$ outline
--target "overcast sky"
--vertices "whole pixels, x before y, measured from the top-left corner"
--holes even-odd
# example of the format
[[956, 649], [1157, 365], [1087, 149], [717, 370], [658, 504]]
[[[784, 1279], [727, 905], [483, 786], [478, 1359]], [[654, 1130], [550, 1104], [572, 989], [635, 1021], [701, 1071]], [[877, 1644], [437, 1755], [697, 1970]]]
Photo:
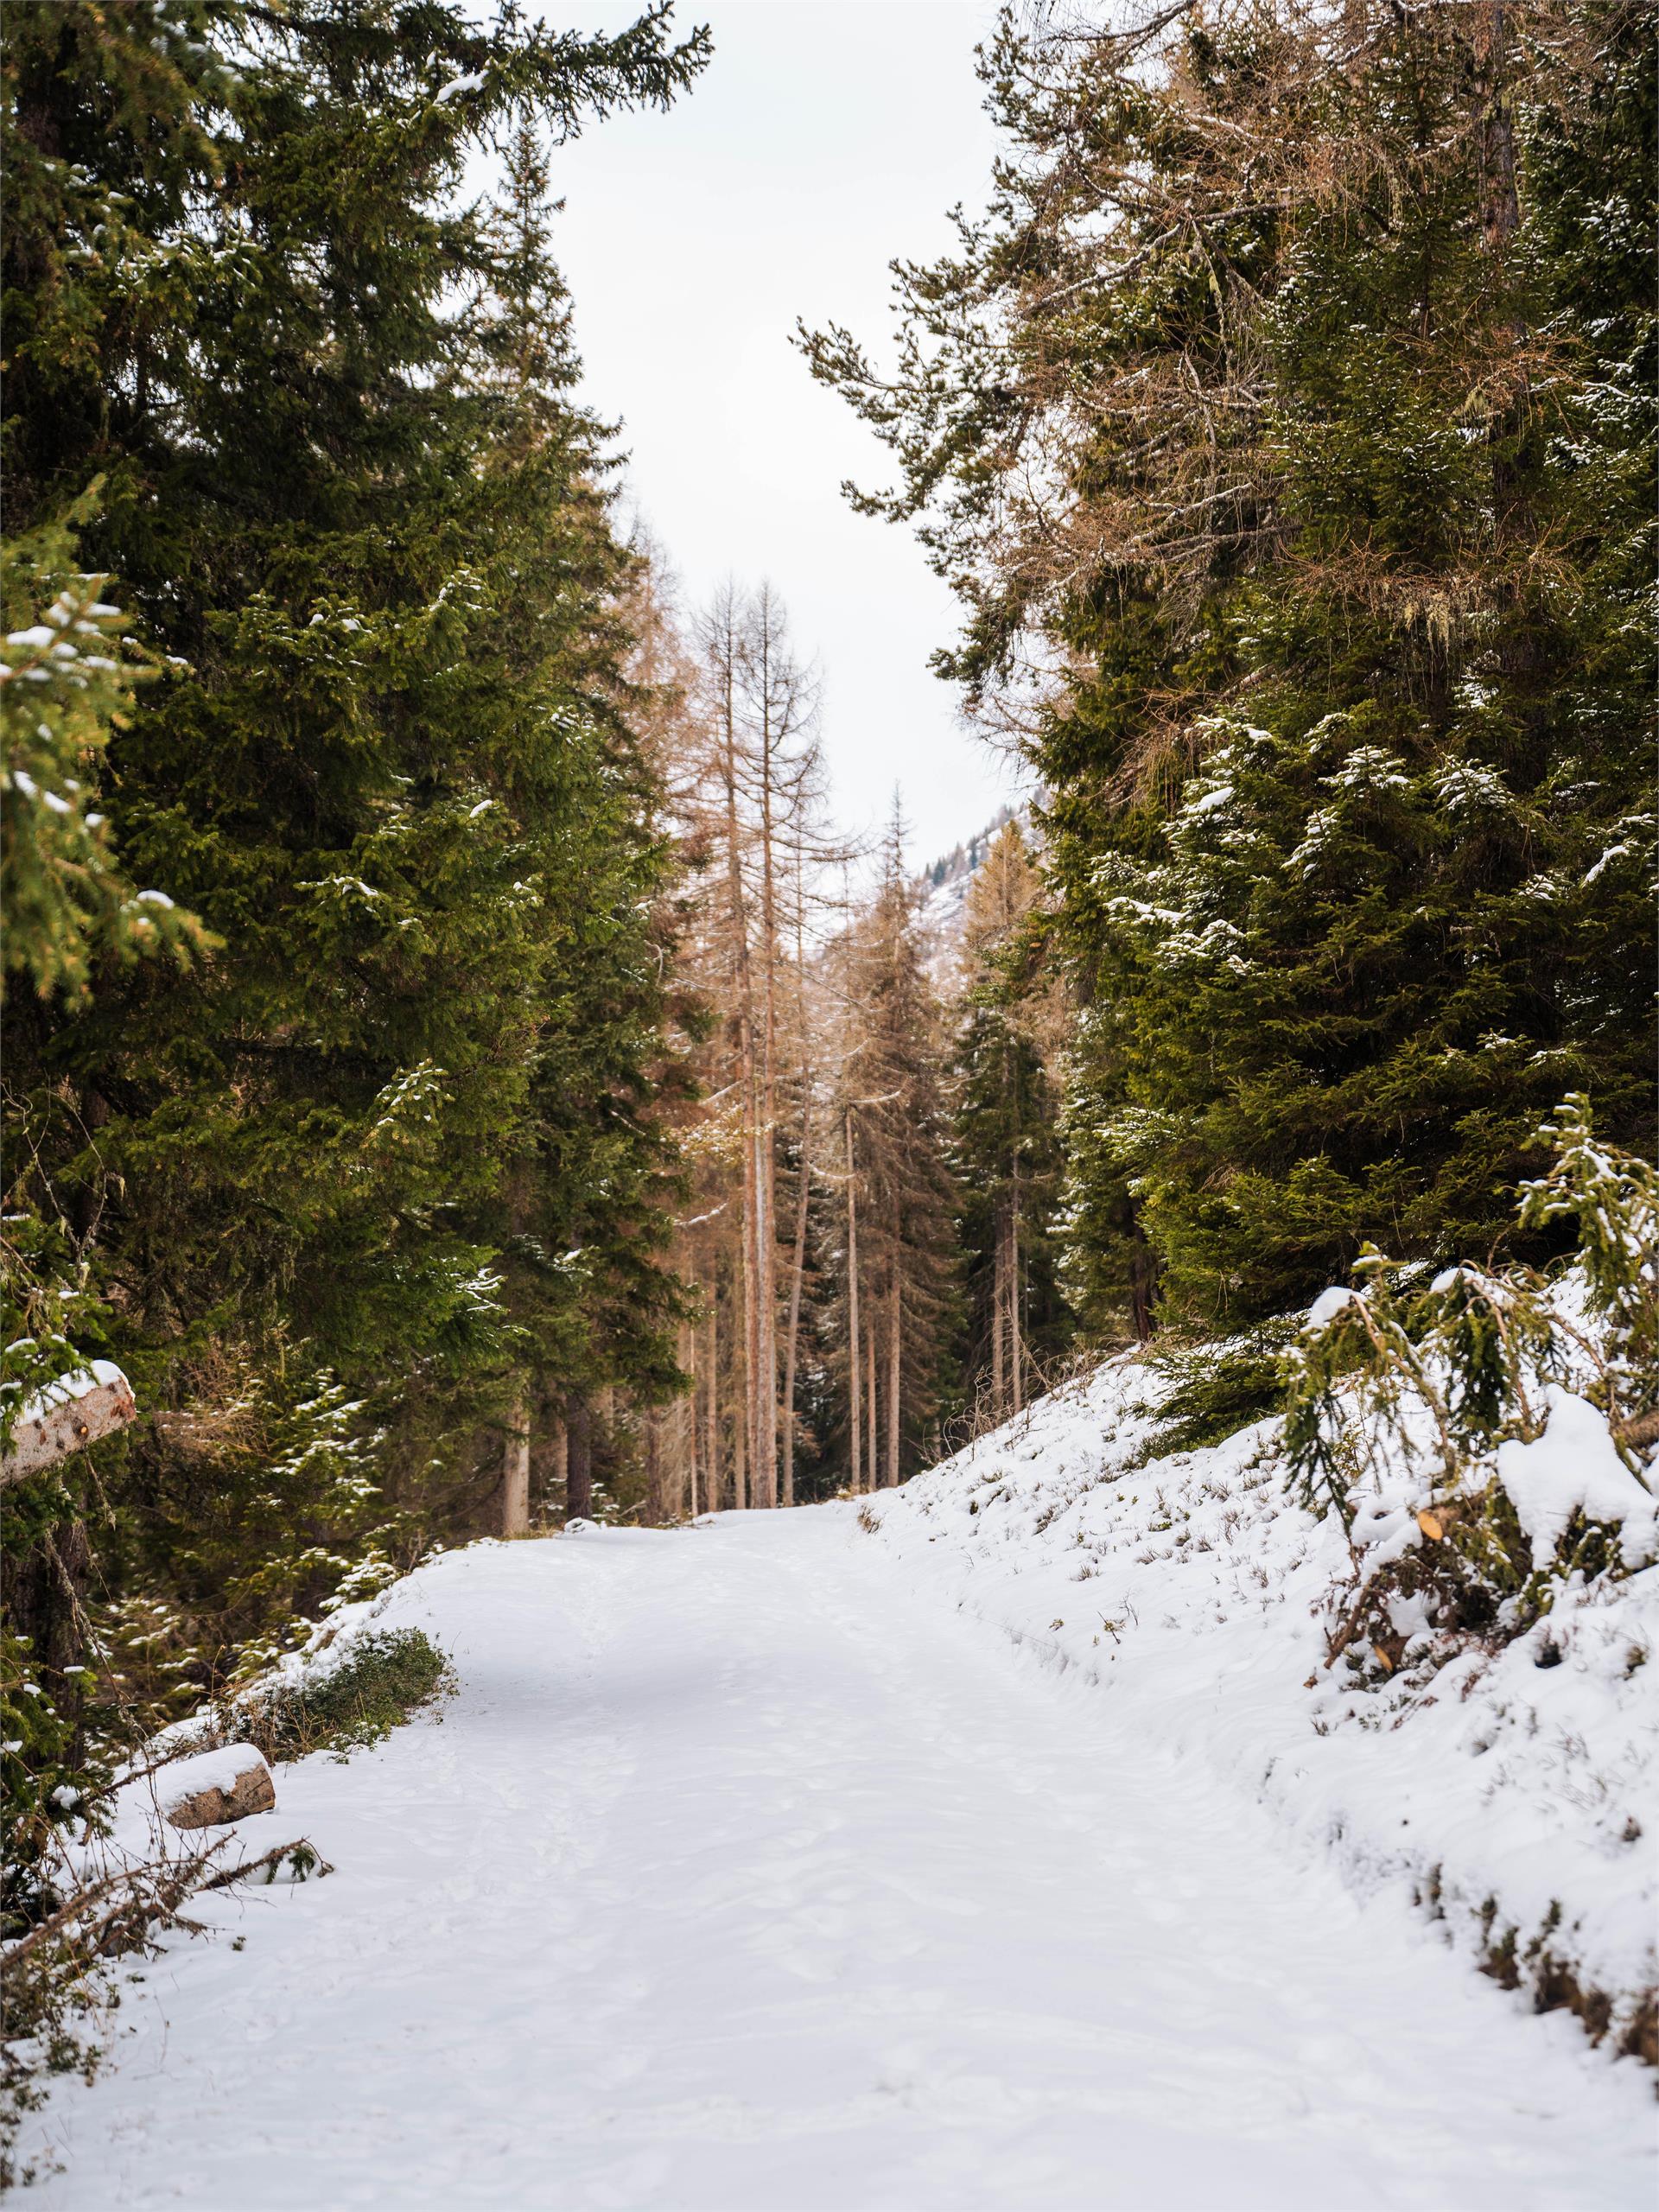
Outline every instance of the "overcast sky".
[[[849, 830], [884, 820], [899, 783], [919, 865], [978, 829], [1011, 792], [1003, 763], [957, 723], [955, 692], [928, 671], [928, 653], [955, 633], [955, 605], [906, 529], [854, 515], [839, 493], [842, 479], [889, 482], [889, 457], [834, 393], [814, 383], [789, 341], [798, 315], [815, 326], [834, 320], [884, 346], [890, 329], [888, 260], [931, 257], [950, 245], [949, 207], [983, 204], [995, 143], [972, 60], [995, 11], [977, 0], [721, 0], [693, 9], [679, 0], [677, 22], [710, 23], [715, 55], [696, 87], [669, 112], [613, 118], [554, 156], [557, 252], [572, 289], [589, 402], [623, 426], [632, 498], [677, 570], [688, 600], [701, 600], [728, 572], [745, 582], [768, 575], [785, 598], [798, 650], [822, 665], [825, 734], [839, 820]], [[584, 28], [620, 27], [637, 9], [546, 0], [546, 18]]]

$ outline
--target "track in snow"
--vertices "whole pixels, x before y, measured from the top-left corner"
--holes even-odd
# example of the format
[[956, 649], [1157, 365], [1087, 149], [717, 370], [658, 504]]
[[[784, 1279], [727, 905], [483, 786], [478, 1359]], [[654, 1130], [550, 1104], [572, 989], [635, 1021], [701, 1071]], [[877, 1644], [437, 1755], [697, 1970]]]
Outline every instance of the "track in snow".
[[1535, 2020], [1387, 1904], [1362, 1909], [1328, 1867], [1290, 1856], [1262, 1811], [1135, 1736], [1109, 1694], [1058, 1680], [908, 1584], [838, 1507], [651, 1533], [602, 1533], [452, 1554], [400, 1589], [387, 1621], [425, 1624], [456, 1660], [461, 1694], [372, 1753], [281, 1769], [270, 1840], [306, 1832], [339, 1871], [325, 1883], [212, 1901], [213, 1918], [246, 1945], [177, 1937], [126, 1991], [108, 2070], [92, 2089], [66, 2083], [30, 2133], [66, 2163], [29, 2200], [42, 2212], [149, 2205], [253, 2208], [670, 2208], [671, 2212], [923, 2212], [923, 2207], [1311, 2211], [1647, 2206], [1653, 2111], [1644, 2076], [1595, 2056], [1564, 2015]]

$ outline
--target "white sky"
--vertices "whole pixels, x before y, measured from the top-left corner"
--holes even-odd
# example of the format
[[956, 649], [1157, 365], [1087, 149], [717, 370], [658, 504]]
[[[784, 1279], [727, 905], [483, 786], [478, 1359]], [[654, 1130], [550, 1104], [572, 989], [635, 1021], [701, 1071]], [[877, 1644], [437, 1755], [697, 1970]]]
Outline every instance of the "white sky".
[[[890, 457], [832, 391], [814, 383], [789, 340], [798, 315], [815, 327], [836, 320], [885, 353], [890, 334], [888, 261], [932, 257], [952, 242], [946, 210], [984, 204], [995, 141], [972, 63], [995, 16], [990, 0], [679, 0], [677, 24], [710, 23], [716, 51], [699, 84], [669, 112], [616, 116], [554, 155], [553, 188], [566, 202], [555, 247], [572, 290], [588, 402], [622, 427], [632, 499], [680, 576], [687, 601], [701, 601], [728, 573], [749, 583], [768, 575], [787, 604], [798, 652], [823, 671], [823, 737], [841, 825], [856, 830], [884, 820], [899, 783], [918, 865], [967, 837], [1011, 794], [1010, 769], [957, 721], [956, 692], [928, 671], [928, 654], [956, 633], [955, 603], [907, 530], [853, 514], [838, 490], [842, 478], [886, 485], [893, 476]], [[547, 20], [583, 29], [619, 28], [639, 10], [592, 0], [543, 0]]]

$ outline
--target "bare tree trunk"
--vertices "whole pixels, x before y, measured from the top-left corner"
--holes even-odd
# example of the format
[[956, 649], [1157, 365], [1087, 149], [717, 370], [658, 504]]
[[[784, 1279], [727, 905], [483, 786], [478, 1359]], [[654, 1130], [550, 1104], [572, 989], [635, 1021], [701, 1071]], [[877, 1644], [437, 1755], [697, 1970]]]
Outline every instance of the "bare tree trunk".
[[10, 1530], [5, 1589], [11, 1627], [29, 1643], [29, 1673], [38, 1669], [49, 1684], [55, 1712], [71, 1724], [72, 1738], [67, 1757], [78, 1762], [82, 1750], [86, 1677], [85, 1668], [92, 1637], [86, 1604], [92, 1580], [92, 1552], [85, 1521], [77, 1516], [59, 1521], [26, 1544]]
[[646, 1484], [645, 1516], [651, 1526], [664, 1526], [667, 1519], [664, 1484], [664, 1456], [663, 1448], [662, 1416], [660, 1410], [653, 1406], [645, 1412], [645, 1472]]
[[530, 1408], [528, 1387], [521, 1381], [508, 1409], [503, 1440], [502, 1471], [499, 1497], [499, 1534], [505, 1539], [527, 1535], [530, 1524]]
[[1020, 1217], [1017, 1165], [1011, 1190], [1008, 1216], [1008, 1310], [1010, 1340], [1009, 1361], [1013, 1410], [1016, 1414], [1023, 1409], [1024, 1357], [1021, 1318], [1021, 1274], [1020, 1248]]
[[866, 1333], [868, 1402], [868, 1459], [870, 1491], [874, 1492], [880, 1484], [879, 1451], [876, 1332], [873, 1315]]
[[757, 1198], [755, 1231], [756, 1300], [753, 1359], [750, 1382], [755, 1406], [754, 1429], [753, 1503], [759, 1508], [775, 1508], [778, 1503], [778, 1456], [777, 1258], [775, 1229], [775, 1174], [771, 1111], [766, 1101], [767, 1084], [763, 1081], [760, 1109], [757, 1116], [755, 1178]]
[[897, 1486], [899, 1478], [902, 1416], [902, 1347], [900, 1277], [896, 1251], [889, 1272], [887, 1329], [887, 1486]]
[[696, 1363], [696, 1335], [691, 1325], [685, 1322], [678, 1331], [677, 1364], [691, 1376], [691, 1386], [676, 1403], [676, 1510], [695, 1519], [697, 1510], [697, 1381]]
[[777, 938], [773, 803], [773, 741], [770, 693], [770, 623], [763, 626], [761, 803], [762, 813], [762, 1030], [760, 1057], [760, 1109], [757, 1118], [757, 1255], [759, 1320], [755, 1380], [757, 1398], [755, 1503], [771, 1509], [778, 1504], [778, 1427], [776, 1172], [776, 987]]
[[785, 1372], [782, 1406], [783, 1452], [781, 1477], [783, 1505], [794, 1505], [795, 1399], [800, 1319], [810, 1194], [808, 1147], [810, 1130], [810, 1098], [804, 1089], [800, 1133], [795, 1231], [791, 1262], [790, 1299], [786, 1341]]
[[734, 1509], [741, 1511], [748, 1509], [748, 1468], [747, 1448], [752, 1431], [753, 1401], [746, 1383], [741, 1399], [744, 1418], [734, 1422], [734, 1466], [733, 1471]]
[[[757, 1381], [760, 1370], [761, 1334], [759, 1243], [760, 1198], [754, 1122], [753, 1039], [745, 1023], [743, 1035], [745, 1116], [747, 1126], [744, 1150], [742, 1280], [744, 1326], [741, 1400], [745, 1449], [737, 1464], [743, 1469], [756, 1457], [755, 1446], [760, 1423], [760, 1395]], [[747, 1502], [747, 1495], [737, 1501], [741, 1509]]]
[[862, 1489], [861, 1462], [861, 1356], [859, 1321], [859, 1279], [855, 1131], [854, 1110], [849, 1105], [846, 1116], [846, 1149], [848, 1211], [847, 1280], [849, 1308], [849, 1339], [850, 1487], [855, 1495]]
[[752, 1431], [753, 1398], [749, 1390], [744, 1355], [745, 1346], [734, 1333], [728, 1346], [729, 1402], [732, 1408], [731, 1504], [734, 1510], [747, 1510], [748, 1446]]
[[705, 1510], [717, 1511], [721, 1493], [721, 1470], [719, 1424], [718, 1313], [718, 1279], [717, 1272], [708, 1300], [706, 1392], [703, 1465], [705, 1486]]
[[725, 797], [727, 880], [738, 1038], [739, 1076], [743, 1144], [742, 1291], [744, 1313], [745, 1387], [741, 1404], [746, 1450], [735, 1457], [739, 1507], [742, 1507], [746, 1467], [757, 1455], [760, 1419], [757, 1384], [761, 1373], [760, 1246], [761, 1192], [759, 1173], [759, 1108], [754, 1000], [749, 948], [748, 909], [743, 879], [742, 833], [739, 808], [739, 771], [736, 691], [741, 644], [738, 632], [736, 607], [728, 600], [721, 610], [717, 672], [721, 690], [721, 773]]
[[[790, 755], [791, 740], [798, 741], [811, 712], [810, 690], [790, 657], [784, 613], [768, 585], [763, 584], [752, 607], [749, 629], [751, 661], [750, 704], [759, 707], [762, 972], [759, 1181], [762, 1206], [759, 1263], [762, 1313], [757, 1379], [766, 1416], [757, 1432], [756, 1503], [775, 1507], [779, 1497], [778, 1259], [775, 1132], [777, 1124], [779, 909], [776, 840], [806, 788], [810, 753]], [[786, 1392], [781, 1416], [786, 1428], [792, 1420], [792, 1402]]]
[[1485, 48], [1479, 59], [1480, 140], [1483, 235], [1488, 252], [1502, 255], [1520, 224], [1513, 111], [1507, 76], [1508, 45], [1507, 0], [1487, 0], [1484, 23], [1476, 34]]
[[554, 1500], [562, 1497], [567, 1477], [567, 1435], [559, 1398], [544, 1378], [538, 1378], [531, 1387], [532, 1412], [530, 1444], [532, 1511], [538, 1508], [544, 1516]]
[[569, 1398], [566, 1421], [567, 1440], [566, 1521], [591, 1518], [593, 1505], [592, 1471], [592, 1414], [586, 1397], [579, 1394]]
[[800, 1318], [809, 1213], [810, 1178], [810, 1151], [813, 1073], [809, 1014], [805, 994], [804, 894], [803, 848], [798, 844], [796, 856], [795, 956], [796, 1008], [800, 1050], [801, 1108], [798, 1141], [796, 1223], [791, 1262], [785, 1383], [782, 1405], [783, 1457], [781, 1474], [782, 1502], [786, 1508], [795, 1503], [794, 1458], [796, 1434], [796, 1398]]
[[1003, 1208], [999, 1202], [995, 1213], [993, 1227], [993, 1281], [991, 1318], [991, 1371], [993, 1410], [1000, 1420], [1005, 1405], [1004, 1319], [1006, 1306], [1006, 1245]]
[[1130, 1256], [1130, 1284], [1132, 1319], [1138, 1342], [1145, 1344], [1153, 1336], [1153, 1300], [1155, 1285], [1155, 1260], [1137, 1221], [1132, 1232]]

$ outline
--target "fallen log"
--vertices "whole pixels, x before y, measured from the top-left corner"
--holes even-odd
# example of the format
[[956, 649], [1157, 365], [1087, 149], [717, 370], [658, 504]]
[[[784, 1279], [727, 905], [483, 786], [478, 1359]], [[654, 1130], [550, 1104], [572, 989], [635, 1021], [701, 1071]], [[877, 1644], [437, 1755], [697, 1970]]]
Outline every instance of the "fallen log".
[[176, 1829], [186, 1830], [229, 1824], [250, 1815], [274, 1809], [276, 1801], [272, 1778], [263, 1755], [252, 1745], [235, 1744], [194, 1755], [170, 1769], [156, 1793], [163, 1817]]

